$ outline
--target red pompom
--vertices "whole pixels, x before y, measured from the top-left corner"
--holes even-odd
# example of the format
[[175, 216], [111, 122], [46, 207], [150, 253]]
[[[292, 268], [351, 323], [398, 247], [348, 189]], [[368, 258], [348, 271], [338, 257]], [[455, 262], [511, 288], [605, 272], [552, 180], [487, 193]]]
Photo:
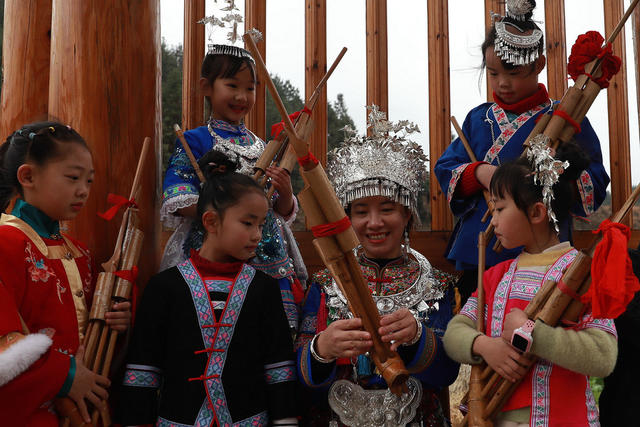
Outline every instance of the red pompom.
[[616, 318], [625, 311], [626, 307], [640, 288], [640, 284], [637, 277], [633, 273], [632, 264], [627, 251], [628, 240], [630, 236], [629, 227], [618, 223], [614, 223], [607, 219], [602, 222], [598, 230], [593, 233], [603, 232], [603, 239], [596, 247], [591, 267], [591, 275], [592, 283], [588, 290], [582, 297], [582, 302], [591, 305], [593, 318]]
[[582, 74], [586, 74], [585, 65], [597, 58], [602, 58], [601, 67], [602, 76], [598, 78], [591, 76], [592, 80], [603, 88], [609, 87], [609, 80], [619, 71], [621, 64], [621, 59], [613, 54], [610, 43], [603, 47], [604, 38], [596, 31], [590, 31], [579, 36], [572, 47], [567, 69], [569, 74], [574, 81]]

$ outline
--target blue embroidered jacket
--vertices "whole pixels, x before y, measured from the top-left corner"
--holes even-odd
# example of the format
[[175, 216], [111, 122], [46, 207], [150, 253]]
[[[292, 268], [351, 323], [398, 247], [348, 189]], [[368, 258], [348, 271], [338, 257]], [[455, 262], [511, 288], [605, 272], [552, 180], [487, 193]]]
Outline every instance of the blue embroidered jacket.
[[[457, 220], [446, 255], [450, 261], [455, 262], [457, 270], [472, 269], [477, 265], [477, 241], [479, 232], [487, 228], [488, 224], [480, 222], [488, 207], [481, 193], [466, 199], [456, 197], [455, 190], [462, 173], [471, 162], [460, 139], [456, 138], [438, 160], [434, 169], [435, 174]], [[465, 120], [462, 129], [477, 159], [498, 166], [503, 162], [515, 159], [522, 154], [522, 145], [534, 127], [537, 119], [550, 110], [550, 103], [540, 105], [518, 116], [504, 111], [496, 103], [485, 103], [470, 111]], [[572, 209], [572, 213], [579, 216], [588, 216], [598, 208], [605, 198], [609, 179], [602, 163], [602, 156], [599, 140], [586, 117], [581, 124], [581, 132], [575, 135], [574, 140], [590, 157], [591, 163], [576, 182], [580, 197], [580, 203], [576, 203]], [[508, 259], [512, 259], [521, 252], [520, 248], [504, 250], [499, 254], [492, 250], [496, 237], [487, 246], [487, 266], [491, 266]], [[560, 223], [560, 240], [566, 241], [571, 239], [570, 222]]]

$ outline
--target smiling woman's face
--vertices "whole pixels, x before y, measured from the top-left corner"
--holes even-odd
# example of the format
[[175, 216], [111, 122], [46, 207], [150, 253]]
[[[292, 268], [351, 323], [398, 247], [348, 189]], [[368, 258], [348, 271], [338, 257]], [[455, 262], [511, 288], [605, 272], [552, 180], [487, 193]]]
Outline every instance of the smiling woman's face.
[[405, 207], [383, 196], [373, 196], [355, 200], [351, 205], [351, 221], [367, 257], [378, 259], [389, 259], [401, 256], [401, 245], [404, 232], [411, 215]]

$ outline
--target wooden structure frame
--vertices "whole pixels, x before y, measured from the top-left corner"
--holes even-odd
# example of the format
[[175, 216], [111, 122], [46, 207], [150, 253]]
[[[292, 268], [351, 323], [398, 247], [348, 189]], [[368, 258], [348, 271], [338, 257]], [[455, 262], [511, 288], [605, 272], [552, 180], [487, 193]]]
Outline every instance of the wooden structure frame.
[[[5, 51], [3, 62], [5, 74], [2, 96], [2, 118], [0, 126], [5, 135], [23, 123], [49, 115], [75, 124], [93, 145], [97, 170], [104, 182], [93, 190], [102, 199], [91, 202], [90, 210], [105, 210], [105, 193], [125, 188], [131, 179], [127, 162], [133, 160], [144, 135], [152, 136], [156, 142], [155, 165], [159, 170], [160, 157], [159, 138], [159, 6], [155, 0], [143, 0], [134, 6], [125, 0], [115, 0], [104, 11], [101, 2], [73, 0], [5, 0]], [[429, 111], [430, 159], [437, 159], [448, 145], [451, 133], [449, 123], [450, 106], [448, 0], [423, 0], [427, 2], [428, 45], [430, 61], [427, 77], [429, 84]], [[627, 71], [624, 67], [612, 81], [607, 93], [609, 115], [612, 209], [617, 210], [630, 193], [632, 187], [628, 114]], [[185, 21], [183, 100], [183, 128], [193, 128], [203, 121], [203, 104], [198, 94], [199, 70], [205, 43], [204, 27], [194, 23], [205, 14], [205, 0], [184, 0]], [[388, 110], [387, 0], [366, 0], [366, 53], [367, 101]], [[305, 94], [309, 94], [327, 68], [327, 0], [305, 0]], [[564, 0], [545, 1], [547, 71], [549, 92], [553, 98], [559, 98], [567, 86]], [[430, 231], [412, 233], [412, 246], [424, 253], [438, 268], [452, 269], [442, 256], [454, 221], [436, 180], [432, 179], [430, 185], [432, 222]], [[76, 226], [78, 234], [90, 236], [90, 248], [99, 260], [111, 245], [112, 226], [106, 226], [88, 215]], [[316, 124], [312, 138], [312, 150], [322, 162], [326, 163], [327, 98], [325, 89], [314, 117]], [[154, 171], [145, 182], [145, 199], [147, 232], [159, 234], [159, 219], [157, 214], [159, 177]], [[260, 29], [266, 37], [266, 0], [245, 0], [245, 26]], [[256, 106], [247, 118], [247, 125], [264, 138], [266, 88], [259, 86]], [[613, 50], [626, 62], [639, 59], [640, 11], [636, 10], [633, 20], [635, 58], [625, 58], [625, 36], [618, 37]], [[624, 0], [603, 0], [605, 31], [609, 33], [623, 12]], [[306, 231], [295, 234], [311, 271], [322, 266]], [[484, 0], [485, 11], [503, 12], [504, 1]], [[158, 261], [145, 251], [147, 273], [154, 271]], [[590, 237], [590, 232], [576, 232], [576, 246], [581, 247]], [[93, 20], [102, 13], [108, 24], [102, 32]], [[145, 97], [130, 98], [128, 89], [139, 88]], [[161, 239], [149, 238], [145, 242], [157, 240], [155, 254], [162, 253]], [[68, 77], [79, 75], [76, 69], [66, 68], [68, 63], [83, 71], [84, 79]], [[66, 23], [73, 15], [77, 30], [71, 31]], [[102, 111], [95, 92], [110, 106]], [[638, 245], [640, 232], [634, 230], [631, 245]], [[100, 36], [106, 31], [121, 35], [116, 38]], [[122, 24], [131, 21], [133, 15], [136, 19], [136, 28]], [[267, 39], [258, 46], [265, 56]], [[99, 42], [95, 45], [83, 43], [91, 37]], [[640, 72], [636, 64], [635, 79], [640, 84]], [[111, 80], [121, 83], [110, 87]], [[60, 36], [69, 33], [69, 41]], [[640, 104], [640, 87], [636, 96]], [[33, 52], [29, 46], [39, 46]]]

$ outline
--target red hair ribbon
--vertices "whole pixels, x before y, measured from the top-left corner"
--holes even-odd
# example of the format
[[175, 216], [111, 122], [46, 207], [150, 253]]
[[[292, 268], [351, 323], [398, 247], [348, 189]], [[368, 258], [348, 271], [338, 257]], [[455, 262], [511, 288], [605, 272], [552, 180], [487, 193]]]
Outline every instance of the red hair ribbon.
[[323, 224], [311, 227], [312, 235], [317, 238], [332, 236], [344, 232], [352, 225], [347, 215], [341, 219], [332, 223]]
[[633, 273], [632, 265], [627, 249], [630, 231], [628, 226], [605, 219], [594, 233], [603, 232], [602, 241], [596, 246], [591, 267], [592, 284], [582, 298], [582, 303], [591, 304], [593, 318], [615, 318], [623, 313], [636, 292], [640, 289], [640, 284], [637, 277]]
[[[276, 139], [285, 128], [283, 120], [271, 126], [271, 136]], [[301, 113], [305, 113], [311, 117], [312, 111], [305, 106], [302, 110], [295, 112], [289, 115], [292, 122], [296, 120], [300, 115]]]
[[107, 202], [113, 205], [106, 212], [102, 213], [98, 213], [98, 216], [108, 221], [110, 221], [122, 207], [130, 207], [132, 206], [137, 207], [136, 201], [133, 198], [129, 200], [122, 196], [109, 192]]
[[555, 110], [552, 115], [556, 115], [562, 118], [573, 127], [576, 134], [581, 132], [581, 128], [580, 124], [573, 119], [568, 113], [562, 110]]
[[[582, 74], [587, 75], [602, 88], [609, 87], [609, 81], [619, 70], [621, 66], [621, 59], [613, 54], [610, 43], [603, 47], [604, 38], [596, 31], [590, 31], [579, 36], [572, 47], [567, 68], [568, 73], [574, 81]], [[596, 78], [585, 73], [585, 65], [596, 59], [602, 59], [600, 68], [602, 73], [602, 77]]]
[[306, 156], [300, 157], [297, 159], [300, 166], [304, 168], [306, 165], [310, 164], [317, 165], [319, 162], [317, 158], [310, 152], [308, 152]]

